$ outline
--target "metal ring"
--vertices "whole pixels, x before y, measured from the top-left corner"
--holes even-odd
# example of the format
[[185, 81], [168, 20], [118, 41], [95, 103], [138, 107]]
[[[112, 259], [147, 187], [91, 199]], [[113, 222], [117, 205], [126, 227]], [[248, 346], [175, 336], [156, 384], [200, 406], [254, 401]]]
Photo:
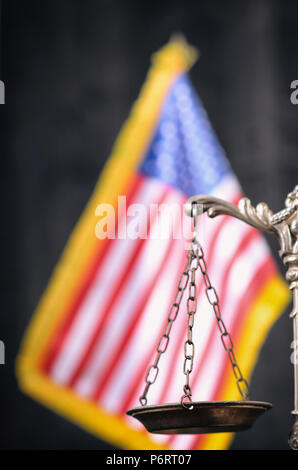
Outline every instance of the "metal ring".
[[146, 406], [147, 404], [147, 398], [143, 396], [142, 395], [139, 399], [139, 401], [141, 405], [142, 406]]
[[[181, 403], [182, 407], [183, 407], [189, 410], [193, 410], [194, 409], [194, 405], [192, 404], [192, 400], [190, 395], [186, 394], [181, 397]], [[183, 400], [188, 399], [189, 401], [188, 403]]]

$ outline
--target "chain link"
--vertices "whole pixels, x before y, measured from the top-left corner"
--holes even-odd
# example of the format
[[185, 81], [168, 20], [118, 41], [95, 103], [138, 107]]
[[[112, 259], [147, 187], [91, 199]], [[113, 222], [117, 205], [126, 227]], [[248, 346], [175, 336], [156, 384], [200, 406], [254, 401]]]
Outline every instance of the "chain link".
[[194, 245], [196, 242], [192, 241], [190, 250], [192, 261], [192, 266], [190, 270], [191, 275], [191, 279], [189, 285], [189, 290], [187, 302], [187, 338], [184, 344], [184, 361], [183, 372], [186, 377], [185, 384], [183, 390], [184, 393], [181, 398], [181, 404], [182, 406], [191, 410], [193, 408], [192, 403], [192, 393], [189, 381], [189, 376], [193, 369], [193, 365], [195, 348], [193, 341], [193, 333], [192, 333], [194, 322], [194, 317], [196, 313], [197, 307], [197, 297], [196, 276], [196, 272], [199, 266], [197, 261], [198, 257], [196, 250], [194, 250]]

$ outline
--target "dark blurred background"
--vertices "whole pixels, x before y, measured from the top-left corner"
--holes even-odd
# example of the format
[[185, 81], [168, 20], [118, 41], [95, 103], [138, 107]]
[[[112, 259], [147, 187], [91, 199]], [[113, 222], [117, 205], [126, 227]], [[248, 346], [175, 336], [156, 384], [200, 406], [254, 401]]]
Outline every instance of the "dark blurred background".
[[[183, 1], [142, 2], [135, 0], [69, 0], [25, 1], [1, 1], [1, 61], [0, 78], [6, 84], [6, 104], [0, 107], [0, 123], [2, 252], [0, 337], [6, 344], [6, 366], [0, 366], [0, 448], [5, 449], [103, 449], [109, 446], [25, 396], [19, 391], [14, 374], [14, 365], [21, 338], [70, 233], [85, 205], [121, 126], [138, 94], [149, 66], [150, 55], [166, 43], [173, 32], [183, 32], [191, 43], [201, 50], [201, 58], [189, 74], [208, 111], [212, 122], [246, 194], [255, 203], [265, 199], [274, 210], [282, 209], [285, 196], [298, 182], [298, 134], [297, 129], [298, 107], [290, 103], [290, 83], [298, 77], [298, 2], [269, 0], [243, 1]], [[287, 438], [292, 423], [293, 373], [290, 361], [291, 323], [288, 310], [274, 326], [263, 349], [252, 379], [253, 398], [273, 402], [274, 408], [249, 431], [237, 434], [231, 449], [287, 449]], [[269, 239], [278, 263], [277, 243]]]

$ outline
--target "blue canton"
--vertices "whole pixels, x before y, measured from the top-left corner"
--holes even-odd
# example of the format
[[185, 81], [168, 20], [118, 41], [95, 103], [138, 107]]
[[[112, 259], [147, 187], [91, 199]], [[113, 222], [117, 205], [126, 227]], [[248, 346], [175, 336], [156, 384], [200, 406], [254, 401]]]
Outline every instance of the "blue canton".
[[164, 104], [158, 127], [148, 152], [139, 169], [145, 175], [157, 178], [181, 191], [187, 196], [198, 194], [208, 194], [216, 187], [224, 176], [232, 171], [229, 164], [212, 128], [205, 110], [201, 102], [195, 93], [187, 76], [183, 75], [174, 84]]

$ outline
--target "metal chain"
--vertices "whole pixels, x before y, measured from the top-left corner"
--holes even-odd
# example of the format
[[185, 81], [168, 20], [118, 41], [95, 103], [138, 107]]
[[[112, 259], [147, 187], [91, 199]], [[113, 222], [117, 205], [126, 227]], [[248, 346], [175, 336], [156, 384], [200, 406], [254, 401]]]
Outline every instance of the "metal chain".
[[[226, 327], [222, 317], [218, 296], [214, 286], [212, 286], [207, 270], [207, 266], [203, 250], [198, 240], [197, 233], [197, 225], [195, 222], [194, 239], [194, 243], [197, 248], [198, 263], [206, 288], [205, 290], [207, 298], [214, 311], [222, 342], [224, 348], [227, 353], [232, 366], [233, 372], [235, 377], [238, 390], [243, 399], [248, 400], [249, 398], [249, 387], [247, 382], [242, 373], [235, 356], [233, 343], [230, 335]], [[197, 216], [192, 210], [192, 217], [196, 218]]]
[[195, 265], [190, 269], [191, 274], [191, 278], [189, 286], [189, 295], [187, 301], [187, 338], [184, 344], [184, 363], [183, 372], [186, 377], [185, 385], [183, 389], [184, 393], [181, 398], [181, 403], [184, 408], [192, 409], [192, 393], [189, 381], [189, 376], [193, 369], [193, 364], [195, 348], [192, 338], [193, 338], [192, 333], [194, 322], [194, 318], [197, 308], [197, 299], [196, 276], [196, 272], [199, 266], [198, 262], [198, 258], [193, 248], [194, 244], [194, 240], [191, 245], [191, 252], [192, 260], [196, 260]]
[[191, 266], [192, 260], [191, 251], [189, 250], [187, 254], [187, 262], [183, 272], [179, 280], [176, 295], [174, 301], [171, 306], [169, 312], [168, 317], [168, 321], [164, 332], [160, 339], [158, 344], [156, 354], [157, 352], [156, 358], [153, 364], [149, 369], [145, 380], [146, 384], [142, 395], [139, 399], [141, 405], [144, 406], [147, 404], [147, 396], [150, 386], [156, 381], [159, 371], [158, 363], [162, 354], [165, 353], [169, 343], [169, 337], [174, 321], [176, 320], [184, 293], [189, 281], [189, 273]]

